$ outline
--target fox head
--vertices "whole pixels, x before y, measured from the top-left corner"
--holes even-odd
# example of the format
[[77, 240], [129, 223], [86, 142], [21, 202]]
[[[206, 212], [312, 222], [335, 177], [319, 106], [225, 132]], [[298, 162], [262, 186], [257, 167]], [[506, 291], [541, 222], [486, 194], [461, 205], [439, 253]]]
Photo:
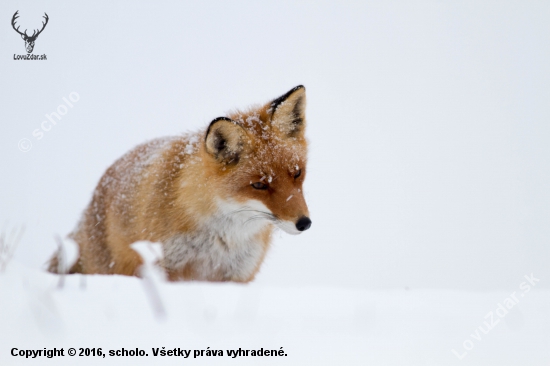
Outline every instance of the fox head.
[[227, 207], [231, 207], [231, 212], [248, 212], [247, 221], [269, 221], [289, 234], [298, 234], [308, 229], [311, 225], [308, 208], [304, 198], [302, 186], [306, 175], [307, 153], [307, 143], [304, 135], [306, 126], [305, 111], [306, 102], [305, 89], [301, 84], [278, 98], [262, 106], [232, 113], [227, 116], [214, 119], [210, 124], [204, 137], [204, 148], [210, 177], [215, 180], [217, 193]]

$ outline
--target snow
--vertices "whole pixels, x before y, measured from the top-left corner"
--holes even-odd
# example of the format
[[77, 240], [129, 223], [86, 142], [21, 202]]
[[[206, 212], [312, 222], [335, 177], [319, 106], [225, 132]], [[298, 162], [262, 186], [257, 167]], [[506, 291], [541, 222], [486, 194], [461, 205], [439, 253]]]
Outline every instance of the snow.
[[[214, 362], [206, 356], [186, 360], [191, 364], [229, 364], [235, 361], [227, 355], [227, 350], [250, 349], [283, 349], [287, 355], [283, 360], [273, 357], [239, 357], [238, 364], [344, 365], [545, 365], [549, 355], [550, 291], [532, 288], [495, 326], [487, 335], [481, 333], [481, 341], [474, 340], [475, 330], [487, 320], [485, 316], [511, 295], [507, 291], [493, 291], [484, 293], [446, 290], [371, 290], [312, 286], [300, 287], [204, 283], [170, 283], [154, 280], [164, 315], [159, 316], [158, 305], [153, 305], [144, 281], [133, 277], [96, 275], [92, 276], [66, 275], [63, 287], [58, 287], [60, 277], [29, 268], [14, 260], [0, 277], [0, 321], [2, 325], [0, 361], [1, 365], [25, 365], [32, 361], [10, 356], [10, 348], [30, 349], [84, 347], [110, 350], [139, 348], [148, 352], [148, 357], [107, 357], [100, 361], [90, 357], [60, 357], [55, 359], [55, 365], [120, 364], [144, 365], [155, 364], [186, 364], [184, 360], [174, 357], [152, 357], [152, 348], [199, 350], [223, 350], [224, 355]], [[473, 349], [467, 353], [462, 345], [467, 339], [473, 342]], [[33, 364], [49, 364], [45, 358], [38, 358]], [[459, 359], [452, 350], [464, 357]]]

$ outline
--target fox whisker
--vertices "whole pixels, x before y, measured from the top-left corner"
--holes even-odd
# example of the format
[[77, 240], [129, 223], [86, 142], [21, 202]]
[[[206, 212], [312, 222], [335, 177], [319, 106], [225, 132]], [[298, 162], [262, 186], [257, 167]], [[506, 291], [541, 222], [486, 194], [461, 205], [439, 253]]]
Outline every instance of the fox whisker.
[[[261, 217], [268, 219], [272, 221], [277, 221], [279, 220], [276, 215], [273, 214], [265, 211], [252, 209], [251, 207], [247, 206], [244, 207], [230, 212], [229, 215], [232, 215], [245, 212], [256, 212], [260, 214], [260, 216]], [[259, 217], [257, 216], [252, 216], [252, 218]], [[245, 222], [245, 223], [249, 221], [250, 219]], [[263, 216], [261, 216], [261, 215], [265, 215]]]
[[280, 220], [276, 218], [275, 215], [264, 213], [266, 212], [257, 211], [262, 213], [262, 214], [253, 216], [246, 220], [243, 224], [244, 225], [249, 222], [261, 219], [265, 219], [269, 221], [271, 221], [275, 223], [279, 221]]

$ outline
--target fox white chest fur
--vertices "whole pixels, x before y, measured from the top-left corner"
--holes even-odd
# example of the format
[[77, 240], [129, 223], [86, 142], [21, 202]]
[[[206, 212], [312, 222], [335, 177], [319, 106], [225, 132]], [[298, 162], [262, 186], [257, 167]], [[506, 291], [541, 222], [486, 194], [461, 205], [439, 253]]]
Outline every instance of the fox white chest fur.
[[[134, 241], [147, 240], [162, 243], [164, 252], [163, 266], [171, 280], [250, 281], [258, 271], [270, 244], [272, 230], [277, 227], [291, 234], [298, 234], [308, 229], [311, 223], [302, 190], [302, 184], [306, 174], [307, 146], [305, 138], [305, 89], [301, 85], [263, 106], [214, 119], [206, 130], [178, 137], [155, 140], [137, 147], [115, 162], [102, 177], [78, 227], [70, 236], [79, 244], [80, 256], [70, 273], [96, 273], [136, 275], [142, 262], [140, 257], [129, 247]], [[50, 262], [50, 271], [57, 272], [58, 261], [55, 255]]]
[[178, 234], [166, 241], [164, 245], [165, 258], [164, 263], [165, 267], [171, 269], [184, 268], [190, 263], [195, 263], [197, 268], [192, 278], [198, 280], [208, 280], [213, 277], [223, 280], [243, 281], [251, 277], [264, 257], [267, 247], [262, 241], [262, 231], [270, 230], [271, 223], [259, 217], [255, 207], [264, 212], [268, 212], [267, 208], [258, 201], [252, 201], [242, 204], [226, 202], [219, 200], [217, 212], [206, 218], [195, 232]]

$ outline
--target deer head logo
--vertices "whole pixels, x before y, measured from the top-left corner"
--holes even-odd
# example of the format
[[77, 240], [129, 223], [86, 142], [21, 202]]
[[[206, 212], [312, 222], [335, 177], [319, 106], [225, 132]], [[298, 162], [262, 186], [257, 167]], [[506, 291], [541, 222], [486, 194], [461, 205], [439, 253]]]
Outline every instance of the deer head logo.
[[22, 38], [25, 42], [25, 45], [27, 53], [32, 53], [35, 43], [35, 41], [38, 36], [44, 29], [48, 22], [49, 18], [45, 12], [45, 16], [42, 17], [45, 18], [45, 22], [42, 22], [43, 25], [41, 30], [34, 30], [31, 36], [27, 35], [27, 29], [23, 33], [19, 31], [19, 25], [16, 29], [16, 19], [19, 18], [18, 11], [16, 11], [12, 18], [12, 26], [16, 32], [20, 34]]

